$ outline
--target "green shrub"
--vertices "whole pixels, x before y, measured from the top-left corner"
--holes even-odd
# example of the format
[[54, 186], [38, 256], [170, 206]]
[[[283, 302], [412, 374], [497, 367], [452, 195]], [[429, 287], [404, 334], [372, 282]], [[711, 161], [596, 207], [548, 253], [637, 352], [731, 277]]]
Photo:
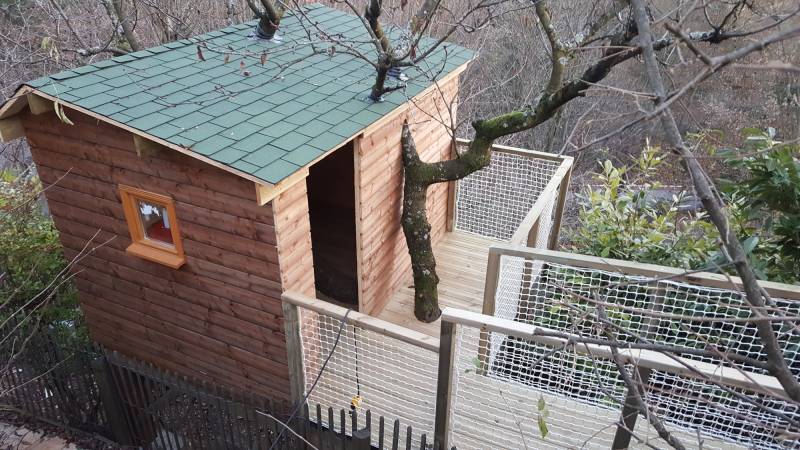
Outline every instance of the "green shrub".
[[42, 212], [38, 197], [41, 188], [38, 178], [27, 172], [21, 174], [5, 171], [0, 173], [0, 300], [0, 318], [4, 319], [15, 314], [18, 318], [30, 315], [51, 326], [62, 324], [73, 328], [80, 318], [76, 295], [58, 237], [58, 233], [50, 217]]
[[728, 196], [739, 203], [748, 225], [743, 227], [743, 235], [753, 248], [751, 259], [763, 277], [771, 280], [792, 283], [800, 283], [800, 157], [800, 144], [785, 145], [774, 139], [775, 129], [769, 129], [765, 131], [749, 128], [743, 131], [746, 138], [743, 148], [717, 152], [732, 166], [745, 172], [744, 179], [735, 181], [721, 180], [721, 188]]
[[669, 201], [654, 201], [650, 194], [663, 186], [650, 181], [664, 159], [658, 148], [647, 146], [636, 161], [633, 167], [616, 167], [609, 161], [602, 162], [602, 171], [596, 175], [598, 186], [588, 186], [580, 195], [579, 224], [568, 237], [571, 243], [572, 251], [604, 257], [659, 264], [688, 269], [704, 267], [709, 258], [718, 248], [718, 234], [712, 224], [707, 221], [704, 213], [682, 213], [679, 208], [687, 199], [685, 192], [674, 196]]
[[[681, 192], [668, 201], [656, 202], [651, 194], [662, 186], [656, 182], [651, 182], [664, 158], [657, 148], [647, 146], [631, 167], [616, 167], [609, 161], [602, 162], [602, 171], [595, 175], [599, 185], [587, 187], [580, 196], [579, 225], [568, 235], [572, 251], [611, 258], [659, 264], [686, 269], [702, 269], [732, 273], [728, 260], [720, 250], [719, 232], [703, 212], [681, 212], [679, 207], [688, 194]], [[755, 271], [761, 279], [790, 283], [800, 283], [800, 165], [798, 145], [784, 145], [774, 139], [774, 130], [744, 129], [745, 143], [741, 149], [718, 150], [706, 147], [709, 152], [722, 158], [730, 167], [740, 171], [737, 181], [719, 180], [731, 225], [737, 233]]]

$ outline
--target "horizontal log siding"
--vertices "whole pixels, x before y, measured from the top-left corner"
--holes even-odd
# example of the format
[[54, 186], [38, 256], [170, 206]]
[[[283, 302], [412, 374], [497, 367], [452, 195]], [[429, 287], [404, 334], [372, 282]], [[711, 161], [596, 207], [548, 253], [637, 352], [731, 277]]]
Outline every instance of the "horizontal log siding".
[[[76, 278], [82, 304], [91, 333], [96, 340], [110, 348], [170, 370], [237, 389], [284, 399], [289, 397], [288, 370], [280, 296], [282, 286], [272, 204], [257, 206], [253, 183], [168, 149], [150, 157], [137, 157], [131, 134], [73, 111], [67, 111], [75, 126], [63, 125], [52, 113], [24, 117], [26, 132], [43, 184], [50, 185], [45, 194], [68, 258], [78, 258]], [[186, 264], [177, 271], [124, 253], [131, 240], [117, 190], [120, 183], [173, 197], [186, 255]]]
[[283, 290], [297, 292], [308, 296], [315, 297], [315, 285], [311, 239], [311, 233], [306, 183], [304, 178], [274, 199], [272, 203], [275, 215], [275, 223], [278, 246], [278, 255], [280, 264]]
[[[445, 98], [450, 99], [457, 93], [458, 80], [454, 79], [441, 87], [441, 91], [434, 91], [420, 99], [415, 99], [413, 106], [362, 137], [357, 147], [356, 176], [359, 191], [357, 212], [358, 248], [360, 259], [360, 311], [367, 314], [378, 315], [403, 281], [410, 279], [410, 260], [400, 222], [403, 180], [401, 153], [401, 130], [404, 119], [408, 119], [421, 157], [424, 161], [436, 161], [450, 158], [452, 154], [452, 141], [447, 129], [440, 121], [448, 122]], [[445, 233], [448, 198], [448, 184], [442, 183], [430, 187], [428, 193], [428, 213], [432, 228], [432, 240], [435, 245]]]

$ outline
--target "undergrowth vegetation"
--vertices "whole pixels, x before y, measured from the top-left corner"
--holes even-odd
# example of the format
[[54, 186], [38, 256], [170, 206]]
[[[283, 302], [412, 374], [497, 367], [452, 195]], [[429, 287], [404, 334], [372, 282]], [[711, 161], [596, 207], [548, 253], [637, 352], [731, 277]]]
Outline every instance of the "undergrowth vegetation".
[[55, 226], [39, 200], [41, 185], [39, 179], [28, 170], [21, 172], [7, 170], [0, 173], [0, 300], [0, 318], [4, 324], [10, 318], [13, 323], [25, 322], [32, 325], [40, 323], [75, 331], [79, 330], [80, 316], [76, 293], [62, 249]]
[[[720, 250], [720, 237], [716, 228], [711, 224], [697, 199], [685, 191], [670, 189], [653, 180], [667, 156], [659, 147], [647, 145], [638, 158], [629, 166], [616, 166], [607, 160], [601, 163], [601, 170], [595, 174], [596, 184], [588, 186], [579, 195], [580, 208], [578, 225], [567, 235], [572, 251], [604, 257], [665, 265], [686, 269], [701, 269], [731, 273], [727, 258]], [[763, 279], [791, 283], [800, 281], [800, 145], [786, 145], [774, 139], [774, 130], [745, 129], [742, 148], [720, 150], [699, 144], [710, 156], [722, 159], [726, 164], [740, 171], [740, 180], [720, 180], [721, 194], [727, 205], [731, 224], [736, 230], [758, 275]]]

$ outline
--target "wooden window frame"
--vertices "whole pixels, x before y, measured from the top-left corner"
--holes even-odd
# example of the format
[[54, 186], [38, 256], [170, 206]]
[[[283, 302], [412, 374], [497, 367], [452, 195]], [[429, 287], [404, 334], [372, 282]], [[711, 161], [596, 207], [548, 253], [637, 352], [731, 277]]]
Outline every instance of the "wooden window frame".
[[[125, 185], [119, 185], [119, 191], [132, 242], [126, 249], [126, 253], [176, 269], [180, 268], [185, 262], [185, 257], [173, 198]], [[147, 238], [144, 233], [144, 229], [138, 209], [137, 200], [155, 203], [164, 207], [167, 212], [173, 244], [171, 245]]]

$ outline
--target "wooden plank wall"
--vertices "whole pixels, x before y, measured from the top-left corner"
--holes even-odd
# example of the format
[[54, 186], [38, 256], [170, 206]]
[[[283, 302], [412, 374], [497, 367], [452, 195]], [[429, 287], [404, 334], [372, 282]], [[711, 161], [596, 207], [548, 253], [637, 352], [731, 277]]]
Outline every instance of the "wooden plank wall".
[[[63, 125], [52, 113], [23, 117], [27, 135], [43, 183], [52, 185], [45, 193], [67, 255], [71, 259], [97, 234], [92, 245], [112, 239], [81, 260], [75, 272], [81, 300], [93, 338], [107, 347], [179, 373], [276, 398], [289, 398], [288, 369], [280, 295], [282, 291], [272, 205], [257, 206], [253, 183], [168, 149], [150, 157], [137, 158], [131, 134], [70, 110], [74, 126]], [[125, 254], [130, 238], [116, 187], [121, 183], [174, 197], [187, 261], [181, 269], [175, 270]]]
[[[403, 182], [401, 148], [401, 131], [403, 122], [406, 118], [412, 126], [412, 130], [419, 153], [424, 161], [436, 161], [450, 158], [452, 154], [452, 141], [444, 125], [429, 116], [440, 117], [447, 114], [446, 103], [457, 94], [459, 80], [455, 77], [427, 95], [415, 100], [415, 104], [362, 137], [356, 147], [356, 175], [358, 192], [357, 221], [360, 273], [360, 312], [373, 315], [378, 315], [403, 281], [410, 278], [410, 260], [400, 221]], [[442, 183], [428, 188], [428, 212], [432, 227], [432, 238], [434, 246], [446, 232], [448, 193], [448, 184]]]
[[282, 193], [272, 201], [274, 213], [279, 263], [280, 262], [283, 290], [289, 290], [316, 298], [309, 212], [306, 181], [303, 179]]

